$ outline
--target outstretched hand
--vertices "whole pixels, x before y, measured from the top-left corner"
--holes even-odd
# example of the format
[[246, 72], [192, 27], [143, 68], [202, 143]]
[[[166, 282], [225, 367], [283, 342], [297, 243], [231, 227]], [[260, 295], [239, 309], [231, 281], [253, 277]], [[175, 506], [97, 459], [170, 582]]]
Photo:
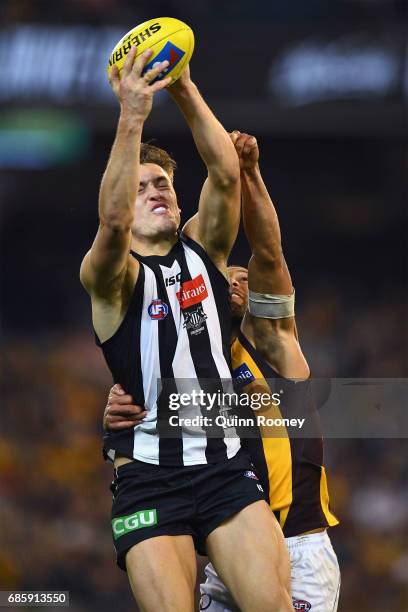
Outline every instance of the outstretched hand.
[[144, 121], [151, 111], [154, 94], [168, 86], [171, 82], [171, 77], [167, 77], [157, 81], [153, 82], [160, 73], [168, 67], [169, 63], [167, 60], [160, 62], [153, 68], [149, 70], [142, 76], [143, 70], [145, 66], [152, 54], [152, 49], [147, 50], [135, 59], [137, 48], [134, 46], [129, 52], [123, 67], [122, 75], [120, 77], [118, 68], [113, 65], [110, 75], [110, 84], [121, 105], [122, 110], [131, 112], [135, 117]]
[[232, 141], [234, 145], [239, 158], [240, 168], [241, 171], [250, 170], [254, 168], [258, 164], [259, 158], [259, 150], [256, 138], [254, 136], [234, 130], [230, 135]]

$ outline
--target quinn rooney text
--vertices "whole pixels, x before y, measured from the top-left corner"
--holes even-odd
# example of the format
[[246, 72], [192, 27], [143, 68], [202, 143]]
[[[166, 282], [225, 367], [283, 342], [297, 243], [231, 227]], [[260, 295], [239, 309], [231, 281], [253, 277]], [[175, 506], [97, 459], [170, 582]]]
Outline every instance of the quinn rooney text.
[[253, 427], [256, 425], [259, 427], [295, 427], [301, 429], [305, 422], [305, 418], [273, 418], [260, 415], [255, 415], [257, 417], [241, 418], [234, 415], [228, 417], [220, 415], [214, 418], [206, 416], [198, 415], [194, 417], [184, 417], [177, 415], [173, 415], [169, 417], [169, 426], [180, 427], [210, 427], [214, 425], [225, 429], [235, 427]]

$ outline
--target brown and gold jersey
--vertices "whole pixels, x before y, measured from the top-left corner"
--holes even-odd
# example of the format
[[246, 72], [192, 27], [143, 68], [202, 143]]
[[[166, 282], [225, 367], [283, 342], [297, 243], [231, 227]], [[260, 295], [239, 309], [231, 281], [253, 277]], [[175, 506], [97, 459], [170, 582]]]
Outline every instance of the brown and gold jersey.
[[332, 513], [329, 506], [329, 496], [323, 456], [323, 440], [320, 433], [319, 415], [312, 400], [310, 381], [294, 382], [280, 377], [240, 332], [231, 348], [233, 375], [242, 391], [250, 394], [264, 390], [270, 394], [279, 393], [281, 400], [279, 406], [271, 405], [264, 411], [257, 411], [257, 415], [266, 415], [275, 419], [293, 419], [301, 417], [305, 419], [303, 429], [294, 436], [289, 434], [285, 426], [278, 428], [259, 424], [259, 436], [242, 439], [243, 446], [247, 448], [263, 485], [271, 506], [283, 530], [285, 537], [292, 537], [305, 532], [338, 524], [338, 520]]

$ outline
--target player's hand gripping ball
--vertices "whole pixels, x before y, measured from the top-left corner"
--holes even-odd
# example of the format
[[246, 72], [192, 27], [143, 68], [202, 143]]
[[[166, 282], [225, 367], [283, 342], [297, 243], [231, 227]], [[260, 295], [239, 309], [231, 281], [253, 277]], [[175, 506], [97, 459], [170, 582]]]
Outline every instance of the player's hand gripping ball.
[[155, 67], [157, 63], [167, 60], [170, 65], [157, 77], [156, 81], [169, 76], [172, 78], [172, 83], [176, 81], [190, 60], [194, 49], [194, 35], [190, 27], [178, 19], [167, 17], [161, 17], [144, 22], [131, 30], [118, 42], [110, 55], [108, 69], [108, 78], [113, 66], [117, 66], [120, 76], [127, 55], [133, 46], [137, 47], [136, 57], [140, 56], [146, 49], [150, 49], [154, 52], [145, 67], [142, 74]]

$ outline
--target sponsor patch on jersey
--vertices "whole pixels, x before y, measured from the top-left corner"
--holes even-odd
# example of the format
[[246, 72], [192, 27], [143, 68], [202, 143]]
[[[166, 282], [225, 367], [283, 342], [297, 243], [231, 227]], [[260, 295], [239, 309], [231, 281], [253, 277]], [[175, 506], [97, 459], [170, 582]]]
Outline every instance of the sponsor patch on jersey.
[[208, 292], [202, 274], [189, 281], [183, 282], [180, 290], [176, 294], [178, 300], [180, 304], [181, 309], [185, 309], [189, 307], [202, 301], [208, 297]]
[[129, 532], [143, 528], [150, 527], [157, 524], [157, 513], [156, 509], [151, 509], [147, 510], [142, 510], [126, 516], [117, 517], [112, 520], [112, 526], [113, 536], [115, 540]]
[[246, 385], [255, 380], [255, 377], [246, 363], [244, 362], [237, 368], [233, 370], [232, 374], [234, 380], [239, 387], [242, 387]]
[[157, 299], [152, 301], [148, 308], [148, 314], [152, 320], [162, 320], [167, 316], [168, 312], [168, 305], [160, 299]]
[[[156, 64], [165, 61], [169, 61], [169, 66], [163, 71], [163, 75], [164, 74], [175, 67], [178, 64], [185, 54], [185, 52], [169, 41], [165, 44], [163, 48], [149, 63], [145, 65], [142, 74], [145, 74], [149, 70], [155, 67]], [[151, 84], [155, 82], [162, 75], [160, 75], [153, 81], [151, 81]]]
[[204, 321], [209, 317], [203, 312], [203, 307], [201, 304], [193, 311], [182, 311], [185, 320], [184, 323], [184, 328], [191, 331], [190, 332], [191, 335], [197, 335], [201, 333], [204, 329]]
[[312, 606], [310, 603], [304, 600], [301, 600], [293, 598], [293, 604], [294, 610], [299, 610], [305, 612], [307, 612], [311, 610]]
[[244, 476], [255, 480], [259, 480], [259, 479], [255, 473], [255, 472], [251, 470], [247, 470], [244, 472]]
[[180, 282], [181, 278], [181, 272], [176, 273], [178, 274], [168, 277], [165, 278], [165, 286], [168, 287]]

